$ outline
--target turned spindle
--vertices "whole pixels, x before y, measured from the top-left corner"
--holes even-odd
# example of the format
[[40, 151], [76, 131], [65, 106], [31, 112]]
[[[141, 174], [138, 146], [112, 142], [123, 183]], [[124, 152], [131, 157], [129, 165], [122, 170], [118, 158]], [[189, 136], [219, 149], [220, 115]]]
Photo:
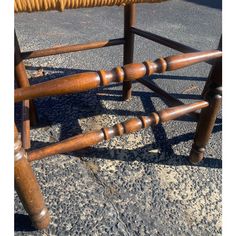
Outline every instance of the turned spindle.
[[134, 63], [126, 65], [122, 67], [119, 66], [109, 71], [102, 70], [97, 72], [88, 72], [67, 76], [62, 78], [49, 81], [31, 86], [27, 88], [20, 88], [15, 90], [15, 102], [40, 97], [58, 95], [71, 93], [82, 92], [97, 88], [101, 86], [106, 86], [113, 82], [117, 82], [120, 83], [124, 81], [131, 81], [139, 79], [145, 76], [154, 74], [155, 73], [162, 73], [168, 71], [179, 69], [191, 65], [207, 60], [221, 57], [222, 53], [223, 52], [216, 50], [209, 51], [183, 54], [158, 59], [154, 61], [148, 61], [141, 63]]
[[109, 140], [116, 136], [120, 136], [126, 134], [138, 131], [141, 129], [149, 127], [149, 126], [158, 124], [160, 122], [166, 122], [177, 118], [183, 115], [187, 114], [196, 110], [204, 108], [208, 106], [208, 102], [204, 101], [200, 101], [198, 102], [165, 109], [161, 111], [152, 113], [148, 116], [143, 116], [129, 119], [125, 122], [119, 123], [111, 127], [102, 128], [101, 130], [89, 132], [84, 134], [77, 135], [73, 137], [57, 143], [29, 152], [28, 156], [28, 160], [31, 161], [38, 160], [51, 155], [79, 150], [99, 143], [104, 140]]
[[15, 156], [14, 172], [15, 180], [15, 188], [18, 195], [26, 211], [29, 215], [31, 219], [34, 226], [38, 229], [42, 229], [47, 228], [50, 222], [50, 216], [44, 202], [43, 196], [35, 176], [31, 167], [27, 159], [27, 155], [21, 144], [16, 126], [15, 127], [15, 146], [14, 144]]

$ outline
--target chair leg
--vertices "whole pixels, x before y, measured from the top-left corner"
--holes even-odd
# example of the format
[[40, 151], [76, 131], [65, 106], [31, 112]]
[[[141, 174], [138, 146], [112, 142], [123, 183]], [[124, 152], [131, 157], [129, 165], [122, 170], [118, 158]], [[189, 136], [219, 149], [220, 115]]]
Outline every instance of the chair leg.
[[22, 203], [26, 211], [29, 215], [34, 225], [37, 229], [42, 229], [47, 228], [50, 222], [50, 216], [44, 202], [43, 196], [32, 169], [27, 159], [27, 155], [21, 145], [21, 142], [18, 136], [18, 131], [15, 125], [15, 164], [14, 168], [15, 174], [15, 188]]
[[[37, 116], [35, 107], [33, 103], [33, 101], [25, 101], [23, 102], [22, 113], [22, 138], [23, 146], [26, 150], [30, 148], [30, 123], [35, 126], [37, 123]], [[15, 79], [19, 87], [29, 87], [30, 85], [27, 76], [24, 64], [22, 59], [19, 45], [16, 34], [15, 35]]]
[[191, 163], [196, 164], [204, 158], [205, 148], [210, 138], [215, 122], [218, 113], [221, 107], [222, 93], [221, 88], [222, 90], [222, 59], [219, 59], [212, 68], [209, 75], [208, 84], [204, 93], [204, 98], [209, 101], [209, 106], [201, 111], [200, 117], [197, 126], [195, 135], [194, 140], [190, 154], [189, 159]]
[[[136, 19], [136, 13], [135, 4], [129, 4], [124, 7], [124, 36], [125, 40], [124, 47], [123, 56], [124, 54], [123, 62], [124, 66], [126, 64], [132, 63], [133, 61], [134, 41], [134, 35], [131, 31], [131, 27], [134, 26]], [[123, 100], [128, 100], [130, 97], [131, 99], [131, 92], [132, 82], [130, 81], [124, 81], [123, 84]]]
[[[208, 88], [211, 84], [211, 77], [209, 76], [207, 81], [206, 82], [203, 90], [201, 95], [203, 96], [201, 97], [205, 97], [205, 95], [208, 90]], [[222, 34], [221, 37], [219, 41], [218, 48], [216, 49], [221, 50], [222, 50]]]

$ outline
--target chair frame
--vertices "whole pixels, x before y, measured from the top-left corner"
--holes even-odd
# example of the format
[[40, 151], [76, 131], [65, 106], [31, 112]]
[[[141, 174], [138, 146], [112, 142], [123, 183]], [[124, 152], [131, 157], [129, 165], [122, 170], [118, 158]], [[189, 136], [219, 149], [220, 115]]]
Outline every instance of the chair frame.
[[[22, 102], [22, 133], [21, 131], [22, 143], [15, 125], [15, 188], [24, 207], [31, 219], [34, 225], [38, 229], [47, 228], [50, 222], [50, 216], [44, 202], [43, 196], [30, 164], [30, 162], [44, 158], [51, 155], [82, 149], [98, 143], [104, 140], [108, 140], [115, 136], [131, 133], [158, 123], [175, 119], [183, 115], [191, 115], [197, 120], [197, 126], [193, 143], [189, 158], [189, 161], [194, 164], [199, 163], [204, 157], [205, 149], [211, 135], [215, 122], [216, 118], [221, 106], [222, 90], [222, 64], [221, 39], [218, 50], [201, 52], [193, 48], [155, 34], [139, 29], [135, 27], [136, 15], [135, 3], [124, 6], [124, 37], [112, 40], [64, 46], [33, 51], [21, 52], [16, 33], [15, 36], [15, 79], [19, 88], [15, 89], [15, 102]], [[154, 112], [148, 116], [144, 116], [137, 118], [133, 118], [109, 128], [104, 128], [100, 130], [82, 134], [52, 145], [28, 152], [26, 150], [30, 148], [30, 123], [34, 125], [38, 122], [36, 110], [32, 99], [39, 97], [56, 95], [84, 91], [101, 86], [106, 86], [112, 82], [119, 82], [123, 83], [123, 100], [131, 99], [132, 83], [135, 79], [153, 91], [166, 100], [171, 107], [158, 112]], [[123, 67], [117, 67], [110, 71], [104, 71], [83, 73], [54, 80], [31, 86], [27, 77], [24, 60], [33, 58], [92, 49], [106, 47], [116, 45], [123, 45]], [[203, 100], [192, 104], [184, 104], [179, 100], [175, 98], [143, 76], [150, 75], [154, 73], [162, 73], [168, 70], [174, 70], [188, 66], [203, 61], [213, 65], [202, 93]], [[134, 38], [135, 34], [184, 53], [180, 55], [161, 58], [154, 61], [148, 61], [141, 63], [133, 63], [134, 43]], [[55, 84], [60, 84], [63, 89], [55, 89]], [[201, 113], [195, 112], [201, 108]], [[80, 84], [77, 88], [74, 84]], [[86, 79], [87, 83], [83, 83]]]

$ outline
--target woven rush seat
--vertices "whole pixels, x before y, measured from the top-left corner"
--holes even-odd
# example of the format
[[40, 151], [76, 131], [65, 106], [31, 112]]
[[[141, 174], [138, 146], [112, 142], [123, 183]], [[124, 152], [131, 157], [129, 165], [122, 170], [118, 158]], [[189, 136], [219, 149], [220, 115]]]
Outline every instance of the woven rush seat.
[[157, 3], [162, 2], [167, 0], [15, 0], [14, 3], [14, 9], [15, 13], [24, 12], [46, 11], [53, 10], [63, 11], [65, 9], [73, 9], [90, 7], [109, 6], [113, 6], [117, 5], [117, 6], [130, 4], [139, 3]]

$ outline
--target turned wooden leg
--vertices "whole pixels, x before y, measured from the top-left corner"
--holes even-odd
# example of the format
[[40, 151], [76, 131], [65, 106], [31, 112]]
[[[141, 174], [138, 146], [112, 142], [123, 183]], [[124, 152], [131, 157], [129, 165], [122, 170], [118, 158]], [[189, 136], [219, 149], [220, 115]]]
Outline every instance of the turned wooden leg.
[[[128, 64], [133, 62], [134, 41], [134, 34], [132, 33], [130, 28], [135, 25], [136, 17], [135, 18], [136, 13], [135, 4], [129, 4], [124, 7], [124, 39], [125, 37], [124, 49], [123, 56], [124, 54], [123, 65]], [[123, 84], [123, 100], [126, 100], [130, 98], [131, 96], [131, 92], [132, 82], [130, 81], [124, 81]]]
[[[27, 101], [23, 101], [22, 108], [22, 140], [23, 146], [26, 150], [30, 148], [30, 121], [32, 125], [36, 125], [37, 121], [37, 117], [35, 108], [33, 102], [34, 101], [25, 100]], [[25, 68], [21, 55], [19, 44], [15, 33], [15, 78], [17, 82], [17, 85], [22, 88], [25, 87], [29, 87], [30, 85], [27, 76]]]
[[27, 159], [27, 155], [21, 145], [21, 142], [18, 136], [18, 131], [15, 125], [15, 164], [14, 168], [15, 174], [15, 188], [22, 203], [26, 211], [29, 215], [35, 227], [39, 229], [47, 228], [50, 222], [50, 216], [48, 211], [45, 205], [43, 197], [35, 176], [31, 167]]
[[201, 111], [200, 118], [198, 122], [194, 139], [194, 144], [193, 142], [192, 148], [189, 159], [191, 163], [196, 164], [201, 161], [204, 157], [205, 149], [208, 142], [210, 138], [215, 122], [218, 113], [221, 107], [222, 93], [222, 59], [219, 59], [212, 68], [209, 76], [207, 89], [204, 93], [204, 99], [209, 101], [209, 106]]

